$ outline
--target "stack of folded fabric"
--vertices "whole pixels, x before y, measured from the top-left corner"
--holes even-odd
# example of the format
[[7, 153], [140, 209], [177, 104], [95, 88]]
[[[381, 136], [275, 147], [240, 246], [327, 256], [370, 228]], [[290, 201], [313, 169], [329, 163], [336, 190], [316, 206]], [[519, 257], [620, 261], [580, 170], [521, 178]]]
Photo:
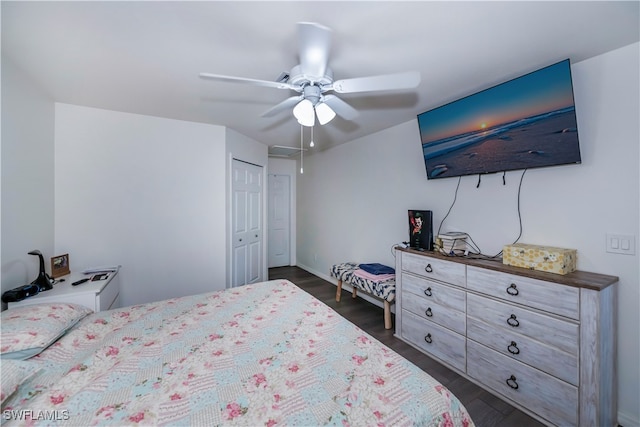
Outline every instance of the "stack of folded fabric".
[[362, 278], [370, 280], [374, 282], [385, 282], [391, 280], [395, 280], [395, 270], [392, 268], [381, 264], [375, 263], [370, 264], [359, 264], [359, 268], [353, 274]]
[[395, 271], [393, 268], [376, 263], [372, 264], [359, 264], [359, 268], [354, 271], [350, 281], [350, 284], [372, 294], [389, 302], [393, 301], [395, 297]]

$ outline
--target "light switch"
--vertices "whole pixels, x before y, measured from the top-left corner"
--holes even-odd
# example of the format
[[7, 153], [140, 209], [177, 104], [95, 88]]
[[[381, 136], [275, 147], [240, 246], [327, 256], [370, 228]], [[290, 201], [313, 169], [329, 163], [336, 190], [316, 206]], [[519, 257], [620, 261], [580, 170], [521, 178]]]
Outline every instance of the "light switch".
[[618, 249], [619, 247], [619, 239], [615, 237], [612, 237], [611, 240], [611, 248], [614, 249]]
[[610, 253], [614, 253], [631, 255], [635, 255], [636, 247], [635, 239], [635, 235], [625, 235], [619, 234], [607, 233], [606, 238], [606, 251]]

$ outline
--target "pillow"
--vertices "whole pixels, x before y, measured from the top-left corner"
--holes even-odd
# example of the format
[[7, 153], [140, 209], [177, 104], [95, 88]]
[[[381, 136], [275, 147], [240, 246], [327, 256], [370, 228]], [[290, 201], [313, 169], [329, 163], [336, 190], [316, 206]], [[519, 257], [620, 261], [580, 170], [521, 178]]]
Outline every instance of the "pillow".
[[19, 386], [33, 376], [40, 369], [37, 363], [27, 361], [7, 360], [2, 360], [0, 366], [1, 373], [0, 384], [1, 385], [0, 398], [2, 403], [17, 390]]
[[83, 306], [69, 303], [44, 303], [20, 307], [7, 310], [1, 313], [1, 319], [0, 358], [5, 359], [18, 359], [23, 360], [39, 354], [79, 321], [93, 311]]

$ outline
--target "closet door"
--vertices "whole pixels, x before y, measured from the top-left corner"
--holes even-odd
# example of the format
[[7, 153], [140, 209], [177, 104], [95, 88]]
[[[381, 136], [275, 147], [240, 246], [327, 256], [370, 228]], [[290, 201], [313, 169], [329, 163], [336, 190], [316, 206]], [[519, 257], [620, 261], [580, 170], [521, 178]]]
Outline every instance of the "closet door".
[[263, 214], [262, 197], [263, 188], [262, 167], [234, 159], [232, 171], [232, 286], [234, 287], [262, 281], [263, 228], [262, 221]]

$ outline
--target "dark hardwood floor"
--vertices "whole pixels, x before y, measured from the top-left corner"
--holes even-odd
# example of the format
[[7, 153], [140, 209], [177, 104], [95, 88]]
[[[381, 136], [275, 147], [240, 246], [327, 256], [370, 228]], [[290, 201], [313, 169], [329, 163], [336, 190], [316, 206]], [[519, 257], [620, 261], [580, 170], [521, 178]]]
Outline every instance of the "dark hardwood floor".
[[383, 309], [360, 298], [353, 299], [348, 291], [343, 290], [340, 303], [335, 301], [336, 286], [298, 267], [277, 267], [269, 270], [269, 279], [288, 279], [332, 308], [344, 317], [361, 328], [381, 342], [406, 358], [436, 379], [452, 391], [463, 402], [477, 427], [535, 427], [544, 426], [541, 423], [496, 397], [405, 343], [394, 336], [394, 330], [385, 330], [383, 322]]

